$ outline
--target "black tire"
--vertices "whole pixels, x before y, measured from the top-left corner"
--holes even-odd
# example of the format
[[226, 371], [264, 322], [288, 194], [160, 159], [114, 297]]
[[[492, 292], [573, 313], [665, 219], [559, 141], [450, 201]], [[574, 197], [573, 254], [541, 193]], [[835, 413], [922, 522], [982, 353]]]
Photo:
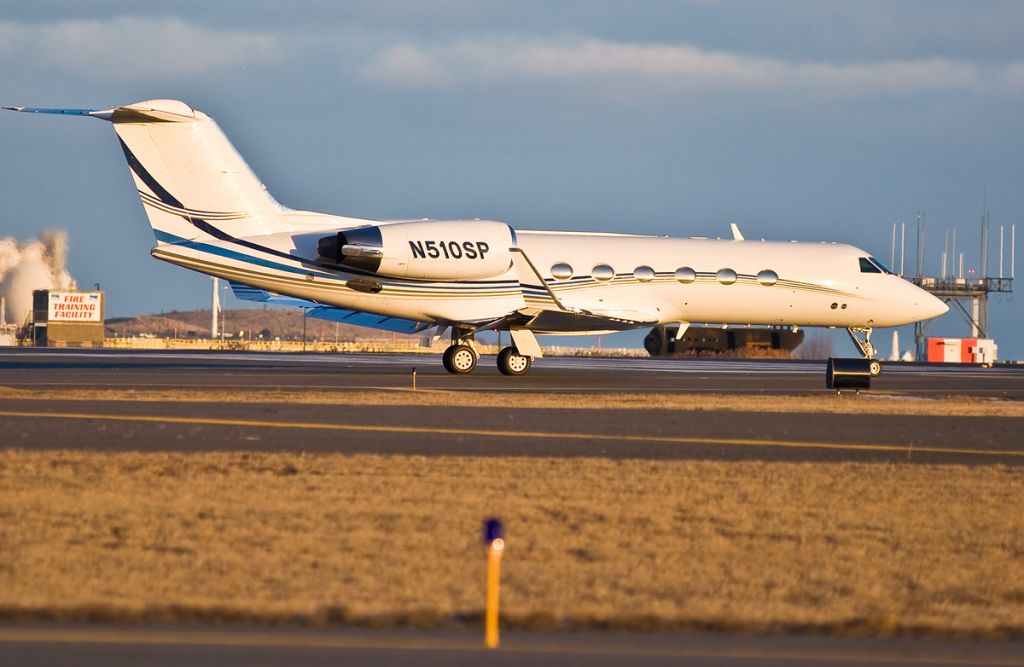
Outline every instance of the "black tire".
[[501, 373], [508, 376], [521, 376], [526, 374], [530, 369], [532, 365], [532, 357], [520, 354], [516, 348], [512, 347], [505, 347], [499, 353], [497, 361], [498, 368]]
[[878, 377], [882, 372], [882, 365], [880, 361], [872, 359], [869, 364], [869, 372], [872, 377]]
[[456, 374], [467, 374], [473, 371], [477, 365], [478, 357], [475, 351], [469, 345], [453, 345], [445, 350], [442, 360], [444, 367], [449, 373]]

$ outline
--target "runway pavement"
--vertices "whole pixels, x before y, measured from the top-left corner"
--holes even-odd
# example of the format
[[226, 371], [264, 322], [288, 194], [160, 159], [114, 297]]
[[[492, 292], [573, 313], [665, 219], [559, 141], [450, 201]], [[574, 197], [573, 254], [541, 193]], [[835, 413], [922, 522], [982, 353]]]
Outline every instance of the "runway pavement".
[[600, 667], [607, 665], [706, 665], [715, 667], [813, 665], [840, 667], [902, 665], [1024, 665], [1020, 642], [961, 642], [917, 639], [884, 639], [801, 637], [754, 637], [678, 634], [631, 635], [616, 633], [505, 633], [499, 650], [483, 650], [479, 631], [427, 631], [305, 630], [273, 628], [213, 629], [208, 628], [20, 626], [0, 626], [0, 657], [3, 663], [25, 667], [73, 664], [78, 666], [141, 665], [243, 666], [278, 665], [430, 665], [546, 665]]
[[[919, 463], [1024, 464], [1020, 418], [647, 410], [509, 409], [486, 407], [286, 404], [282, 403], [11, 400], [0, 408], [0, 446], [43, 449], [72, 447], [93, 450], [162, 450], [185, 451], [243, 450], [440, 455], [595, 456], [615, 458], [832, 461], [879, 460]], [[432, 355], [307, 355], [263, 353], [127, 352], [104, 350], [15, 350], [0, 351], [0, 386], [31, 389], [276, 389], [348, 392], [408, 387], [411, 368], [416, 367], [418, 387], [471, 392], [671, 392], [824, 393], [821, 362], [559, 358], [541, 360], [530, 377], [508, 379], [486, 365], [472, 376], [451, 376], [440, 369]], [[890, 365], [876, 384], [877, 390], [907, 396], [961, 395], [1024, 399], [1024, 368], [959, 368], [950, 366]]]
[[54, 401], [16, 400], [0, 409], [1, 446], [31, 449], [70, 448], [103, 451], [268, 451], [366, 453], [421, 455], [546, 456], [595, 456], [612, 458], [817, 461], [888, 460], [901, 462], [1024, 465], [1024, 446], [1018, 439], [1023, 420], [1018, 418], [913, 416], [682, 411], [465, 408], [461, 407], [379, 406], [101, 401]]
[[[200, 387], [286, 389], [363, 389], [373, 387], [407, 387], [414, 367], [421, 387], [459, 390], [576, 392], [581, 391], [699, 392], [740, 392], [771, 393], [824, 391], [824, 361], [775, 360], [554, 357], [537, 360], [528, 376], [511, 378], [498, 374], [493, 357], [484, 356], [473, 375], [455, 376], [445, 373], [436, 354], [327, 354], [184, 351], [69, 350], [30, 348], [0, 348], [0, 385], [20, 387], [161, 388]], [[1024, 399], [1024, 365], [983, 368], [975, 366], [912, 364], [886, 363], [883, 375], [873, 381], [873, 389], [926, 396], [943, 395], [993, 396]]]

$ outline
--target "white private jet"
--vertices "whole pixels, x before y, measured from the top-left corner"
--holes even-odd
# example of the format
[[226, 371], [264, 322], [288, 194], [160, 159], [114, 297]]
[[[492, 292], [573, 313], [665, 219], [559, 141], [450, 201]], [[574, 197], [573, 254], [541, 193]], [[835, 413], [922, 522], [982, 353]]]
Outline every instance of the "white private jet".
[[450, 328], [452, 345], [443, 353], [444, 368], [457, 375], [472, 372], [480, 360], [473, 334], [488, 330], [509, 331], [513, 345], [500, 350], [496, 364], [505, 375], [524, 375], [542, 352], [534, 334], [596, 334], [678, 322], [677, 340], [691, 322], [754, 325], [845, 327], [866, 359], [876, 355], [870, 340], [872, 328], [902, 325], [938, 316], [949, 310], [943, 302], [896, 275], [864, 251], [846, 244], [746, 241], [734, 226], [732, 240], [684, 239], [624, 234], [518, 230], [503, 222], [484, 220], [367, 220], [285, 208], [272, 197], [209, 116], [178, 100], [150, 100], [106, 109], [7, 108], [22, 112], [87, 116], [112, 122], [157, 241], [150, 254], [158, 259], [230, 281], [237, 295], [247, 300], [288, 303], [307, 308], [311, 316], [403, 333], [433, 331], [436, 338]]

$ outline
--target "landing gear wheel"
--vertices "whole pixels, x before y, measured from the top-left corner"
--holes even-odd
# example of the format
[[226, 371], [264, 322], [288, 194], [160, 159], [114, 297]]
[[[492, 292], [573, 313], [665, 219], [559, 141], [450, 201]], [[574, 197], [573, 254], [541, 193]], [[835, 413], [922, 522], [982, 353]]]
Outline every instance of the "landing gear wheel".
[[871, 360], [869, 364], [869, 372], [872, 377], [878, 377], [882, 372], [882, 365], [880, 361], [876, 360]]
[[499, 353], [497, 361], [498, 368], [502, 374], [510, 376], [518, 376], [525, 375], [531, 367], [532, 363], [532, 357], [520, 354], [516, 348], [510, 346], [502, 349]]
[[478, 358], [476, 353], [470, 346], [458, 344], [448, 347], [445, 351], [442, 358], [444, 367], [449, 373], [458, 374], [467, 374], [473, 371], [477, 364]]

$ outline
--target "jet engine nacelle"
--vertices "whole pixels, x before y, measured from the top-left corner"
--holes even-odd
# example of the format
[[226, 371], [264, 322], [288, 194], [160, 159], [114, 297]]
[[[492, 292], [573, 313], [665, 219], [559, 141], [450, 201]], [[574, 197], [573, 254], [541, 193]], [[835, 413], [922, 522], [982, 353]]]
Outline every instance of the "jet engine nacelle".
[[394, 223], [346, 229], [318, 240], [319, 262], [387, 276], [431, 280], [486, 279], [497, 277], [509, 270], [512, 262], [510, 248], [515, 247], [515, 231], [508, 225], [502, 222], [470, 220], [466, 221], [423, 221]]

